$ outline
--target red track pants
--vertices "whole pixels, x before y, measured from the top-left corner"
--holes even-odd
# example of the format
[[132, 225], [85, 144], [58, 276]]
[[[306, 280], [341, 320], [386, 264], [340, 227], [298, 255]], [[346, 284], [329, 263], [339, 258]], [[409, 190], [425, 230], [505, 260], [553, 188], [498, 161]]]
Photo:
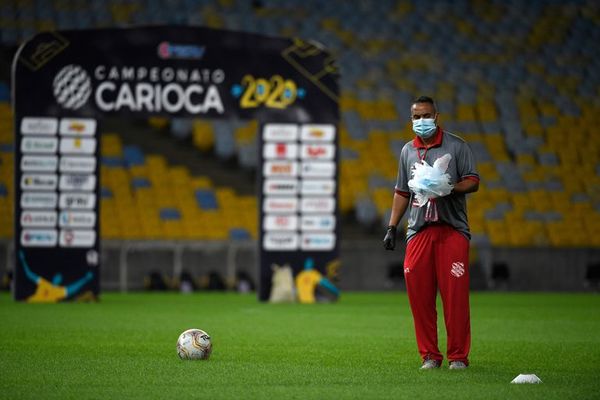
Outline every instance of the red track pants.
[[407, 244], [404, 266], [405, 279], [409, 300], [414, 321], [418, 350], [423, 359], [432, 359], [441, 361], [443, 357], [438, 347], [436, 299], [438, 286], [442, 297], [445, 324], [447, 335], [447, 357], [449, 361], [464, 361], [467, 365], [470, 346], [469, 276], [468, 259], [469, 240], [449, 225], [432, 225], [421, 230]]

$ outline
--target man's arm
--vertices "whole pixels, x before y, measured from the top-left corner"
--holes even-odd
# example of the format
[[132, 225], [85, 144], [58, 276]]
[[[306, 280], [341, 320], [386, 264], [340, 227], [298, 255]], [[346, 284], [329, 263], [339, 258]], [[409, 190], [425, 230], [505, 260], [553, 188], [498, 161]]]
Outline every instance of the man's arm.
[[393, 201], [392, 206], [391, 213], [389, 221], [388, 226], [397, 226], [408, 207], [409, 202], [409, 198], [397, 193], [394, 193]]
[[476, 192], [479, 187], [479, 179], [474, 179], [466, 178], [459, 182], [454, 185], [452, 193], [462, 194], [466, 194]]

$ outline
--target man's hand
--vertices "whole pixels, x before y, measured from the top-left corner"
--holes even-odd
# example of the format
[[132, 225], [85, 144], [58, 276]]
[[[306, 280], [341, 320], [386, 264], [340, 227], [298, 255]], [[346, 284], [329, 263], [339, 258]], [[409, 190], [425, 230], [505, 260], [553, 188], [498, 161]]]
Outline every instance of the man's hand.
[[386, 234], [383, 241], [384, 247], [387, 250], [393, 250], [395, 249], [396, 239], [396, 227], [392, 225], [388, 226]]

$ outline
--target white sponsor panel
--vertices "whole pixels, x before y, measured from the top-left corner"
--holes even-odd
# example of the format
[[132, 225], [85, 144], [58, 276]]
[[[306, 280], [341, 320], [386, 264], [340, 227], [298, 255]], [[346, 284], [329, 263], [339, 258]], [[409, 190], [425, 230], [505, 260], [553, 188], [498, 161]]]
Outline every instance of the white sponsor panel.
[[90, 138], [60, 138], [60, 154], [94, 154], [96, 149], [96, 139]]
[[26, 210], [21, 212], [20, 222], [22, 227], [52, 227], [56, 226], [57, 218], [57, 213], [54, 211], [32, 211]]
[[96, 182], [96, 175], [60, 175], [60, 181], [59, 186], [60, 190], [71, 190], [75, 191], [79, 190], [86, 191], [90, 191], [94, 190]]
[[332, 233], [303, 233], [301, 236], [300, 246], [301, 250], [309, 250], [326, 251], [333, 250], [335, 246], [336, 236]]
[[23, 192], [21, 195], [21, 207], [27, 209], [31, 208], [38, 209], [51, 209], [56, 207], [57, 201], [57, 194], [52, 192], [48, 193], [42, 192]]
[[58, 164], [58, 156], [44, 156], [24, 155], [21, 160], [21, 170], [23, 171], [52, 172], [56, 171]]
[[266, 159], [296, 159], [298, 156], [298, 144], [294, 143], [276, 142], [278, 143], [268, 143], [264, 144], [263, 149], [263, 157]]
[[297, 195], [299, 186], [299, 181], [295, 179], [265, 179], [263, 182], [263, 193], [267, 195]]
[[24, 153], [56, 153], [58, 146], [58, 138], [28, 137], [24, 137], [21, 142], [21, 151]]
[[92, 173], [96, 170], [96, 157], [74, 156], [63, 156], [60, 160], [60, 166], [59, 168], [60, 172], [69, 172]]
[[299, 238], [297, 233], [289, 232], [266, 232], [263, 237], [263, 247], [265, 250], [282, 251], [292, 251], [298, 249], [298, 244]]
[[266, 197], [263, 201], [263, 211], [266, 213], [293, 213], [297, 212], [298, 208], [298, 198], [294, 197]]
[[298, 163], [293, 161], [266, 161], [263, 165], [263, 176], [268, 177], [293, 177], [298, 175]]
[[21, 121], [20, 131], [24, 135], [54, 135], [57, 133], [58, 125], [58, 121], [56, 118], [42, 117], [24, 117]]
[[294, 124], [265, 124], [263, 131], [263, 141], [296, 141], [298, 138], [298, 125]]
[[90, 247], [94, 246], [96, 238], [96, 232], [93, 230], [77, 230], [68, 229], [60, 231], [59, 242], [60, 247]]
[[323, 160], [330, 160], [334, 159], [335, 155], [335, 146], [332, 144], [327, 144], [315, 143], [313, 144], [302, 144], [300, 154], [302, 159]]
[[298, 219], [297, 215], [293, 214], [286, 214], [284, 215], [265, 215], [264, 219], [263, 224], [265, 231], [293, 231], [297, 230], [298, 226]]
[[305, 142], [333, 142], [335, 138], [335, 126], [328, 124], [306, 124], [301, 127], [300, 136], [301, 140]]
[[56, 230], [52, 229], [23, 229], [21, 232], [21, 245], [25, 247], [54, 247], [57, 243], [57, 239], [58, 235]]
[[326, 197], [306, 197], [301, 199], [300, 211], [304, 213], [330, 213], [334, 212], [335, 208], [335, 199]]
[[326, 162], [308, 161], [301, 163], [301, 176], [311, 178], [330, 178], [334, 177], [335, 173], [336, 166], [334, 162]]
[[59, 131], [60, 135], [75, 136], [94, 136], [96, 131], [96, 127], [97, 123], [96, 120], [87, 118], [63, 118], [60, 122]]
[[336, 224], [336, 220], [335, 216], [331, 215], [302, 215], [300, 223], [300, 229], [303, 231], [334, 231]]
[[95, 226], [96, 219], [96, 215], [94, 212], [78, 211], [61, 211], [59, 218], [59, 227], [84, 228], [91, 228]]
[[55, 190], [57, 186], [58, 180], [58, 176], [53, 174], [35, 174], [27, 173], [22, 175], [21, 180], [21, 189], [26, 190]]
[[61, 193], [59, 199], [59, 208], [64, 209], [92, 209], [95, 207], [96, 199], [96, 195], [93, 193]]
[[334, 195], [336, 186], [335, 180], [330, 179], [322, 180], [312, 179], [310, 180], [302, 180], [301, 185], [301, 189], [300, 191], [302, 195]]

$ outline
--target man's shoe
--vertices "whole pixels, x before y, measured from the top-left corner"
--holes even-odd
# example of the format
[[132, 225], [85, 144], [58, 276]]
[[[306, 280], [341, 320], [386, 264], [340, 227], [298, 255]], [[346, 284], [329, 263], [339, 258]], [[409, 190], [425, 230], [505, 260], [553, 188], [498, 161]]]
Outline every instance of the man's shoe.
[[449, 369], [456, 370], [462, 370], [467, 368], [467, 366], [464, 362], [460, 361], [451, 361], [449, 365]]
[[420, 369], [425, 370], [439, 368], [441, 364], [441, 363], [439, 360], [427, 359], [425, 360], [424, 360], [422, 365], [420, 368]]

